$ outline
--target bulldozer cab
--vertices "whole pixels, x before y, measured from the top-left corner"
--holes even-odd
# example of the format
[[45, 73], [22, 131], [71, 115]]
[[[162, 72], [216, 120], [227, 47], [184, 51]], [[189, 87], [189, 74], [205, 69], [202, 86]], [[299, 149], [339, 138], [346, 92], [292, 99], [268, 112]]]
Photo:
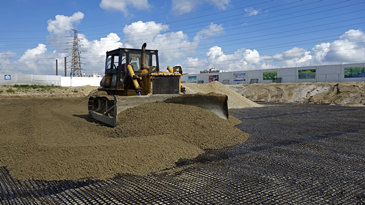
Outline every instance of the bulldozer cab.
[[111, 75], [116, 74], [119, 81], [122, 74], [124, 76], [127, 71], [126, 69], [128, 65], [131, 65], [135, 73], [139, 74], [143, 66], [148, 66], [146, 67], [154, 68], [154, 70], [159, 70], [158, 51], [156, 50], [145, 50], [146, 55], [146, 59], [143, 65], [142, 56], [142, 49], [135, 49], [119, 48], [119, 49], [108, 51], [106, 56], [105, 73]]

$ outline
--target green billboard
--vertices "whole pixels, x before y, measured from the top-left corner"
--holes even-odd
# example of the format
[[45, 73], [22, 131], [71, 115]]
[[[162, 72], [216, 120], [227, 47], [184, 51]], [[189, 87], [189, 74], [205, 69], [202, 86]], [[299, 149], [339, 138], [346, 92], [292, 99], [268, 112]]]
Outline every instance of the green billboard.
[[277, 72], [275, 71], [272, 71], [268, 72], [263, 72], [263, 80], [272, 80], [276, 79], [277, 75]]
[[344, 68], [344, 78], [356, 78], [365, 77], [365, 67], [347, 67], [349, 68]]
[[308, 69], [304, 70], [298, 70], [298, 79], [315, 79], [316, 75], [316, 69]]

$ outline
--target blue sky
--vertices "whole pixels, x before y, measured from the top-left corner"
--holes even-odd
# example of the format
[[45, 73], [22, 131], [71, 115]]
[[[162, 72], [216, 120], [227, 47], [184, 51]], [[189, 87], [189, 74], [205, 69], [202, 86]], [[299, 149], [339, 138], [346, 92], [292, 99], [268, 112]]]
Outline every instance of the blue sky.
[[70, 56], [72, 41], [72, 28], [78, 29], [79, 33], [84, 73], [96, 73], [102, 74], [106, 51], [121, 47], [139, 47], [146, 41], [149, 49], [160, 49], [160, 58], [162, 66], [173, 65], [182, 65], [185, 72], [196, 72], [213, 67], [226, 71], [239, 70], [262, 69], [277, 67], [300, 66], [323, 64], [365, 62], [365, 1], [361, 0], [261, 0], [253, 1], [231, 0], [87, 0], [3, 0], [0, 9], [0, 73], [7, 72], [42, 74], [53, 74], [55, 69], [55, 58], [60, 59], [59, 67], [63, 67], [63, 56]]

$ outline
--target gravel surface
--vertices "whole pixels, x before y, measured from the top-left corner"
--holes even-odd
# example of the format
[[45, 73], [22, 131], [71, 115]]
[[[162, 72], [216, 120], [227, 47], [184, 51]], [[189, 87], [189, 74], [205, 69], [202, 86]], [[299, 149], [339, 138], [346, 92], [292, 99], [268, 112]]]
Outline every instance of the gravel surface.
[[88, 204], [92, 203], [107, 204], [117, 203], [128, 204], [247, 204], [365, 204], [365, 108], [318, 105], [266, 105], [266, 107], [235, 110], [231, 110], [231, 114], [244, 122], [237, 127], [252, 135], [244, 144], [235, 146], [222, 152], [209, 152], [195, 160], [185, 162], [180, 172], [145, 176], [137, 176], [125, 175], [102, 181], [87, 181], [83, 182], [71, 181], [54, 182], [34, 181], [19, 181], [12, 179], [5, 169], [0, 169], [0, 201], [5, 204], [10, 203], [20, 203], [25, 200], [40, 203]]

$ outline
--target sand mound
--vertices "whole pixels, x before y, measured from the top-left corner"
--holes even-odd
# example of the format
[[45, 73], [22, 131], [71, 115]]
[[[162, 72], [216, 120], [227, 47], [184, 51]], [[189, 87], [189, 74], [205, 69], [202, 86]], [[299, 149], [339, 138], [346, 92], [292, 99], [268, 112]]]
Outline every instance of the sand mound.
[[224, 94], [228, 96], [228, 108], [231, 109], [237, 109], [249, 107], [258, 107], [262, 106], [250, 100], [238, 93], [226, 86], [219, 82], [215, 81], [207, 84], [187, 83], [183, 84], [183, 85], [186, 89], [187, 94], [202, 93], [208, 93], [213, 92], [221, 94]]
[[49, 99], [45, 98], [21, 99], [7, 99], [0, 99], [0, 116], [7, 116], [7, 120], [0, 121], [0, 166], [6, 166], [12, 176], [21, 180], [35, 179], [40, 180], [53, 180], [104, 179], [112, 177], [118, 174], [127, 174], [144, 175], [174, 168], [176, 162], [181, 159], [192, 159], [203, 153], [205, 149], [216, 149], [244, 142], [249, 136], [233, 126], [238, 123], [236, 119], [226, 121], [203, 109], [195, 107], [165, 103], [160, 103], [143, 105], [132, 110], [127, 110], [119, 115], [119, 125], [115, 128], [111, 128], [89, 121], [87, 115], [87, 98]]
[[177, 140], [180, 140], [194, 145], [202, 149], [216, 149], [240, 143], [246, 140], [241, 131], [233, 127], [231, 122], [220, 118], [213, 113], [201, 108], [192, 106], [169, 103], [151, 103], [127, 110], [119, 115], [118, 118], [119, 125], [115, 129], [115, 136], [120, 137], [134, 137], [156, 135], [167, 135]]
[[365, 82], [353, 82], [327, 83], [319, 82], [317, 83], [285, 83], [279, 84], [275, 83], [265, 84], [237, 85], [229, 86], [234, 90], [252, 100], [257, 101], [273, 102], [294, 103], [305, 103], [326, 104], [349, 105], [365, 105]]

